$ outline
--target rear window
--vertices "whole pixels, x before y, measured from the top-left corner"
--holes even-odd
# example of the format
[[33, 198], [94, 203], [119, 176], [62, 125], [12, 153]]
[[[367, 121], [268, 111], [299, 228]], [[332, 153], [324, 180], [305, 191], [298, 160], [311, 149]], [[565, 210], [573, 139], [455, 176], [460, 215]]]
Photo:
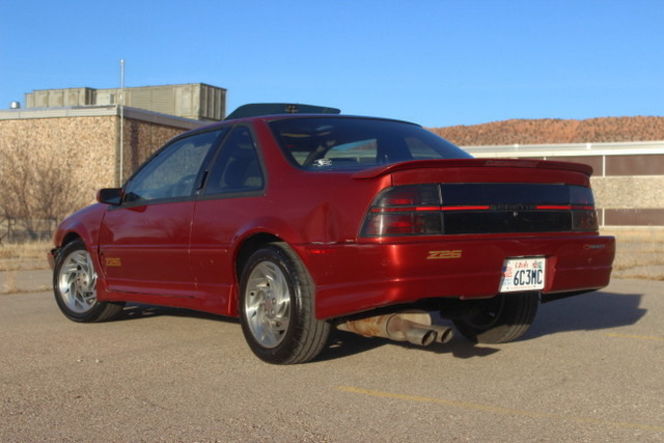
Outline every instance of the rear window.
[[413, 160], [440, 159], [455, 159], [472, 158], [472, 156], [451, 143], [416, 125], [403, 122], [364, 118], [322, 117], [308, 117], [277, 120], [270, 122], [270, 126], [282, 150], [294, 163], [308, 170], [359, 170], [381, 165]]

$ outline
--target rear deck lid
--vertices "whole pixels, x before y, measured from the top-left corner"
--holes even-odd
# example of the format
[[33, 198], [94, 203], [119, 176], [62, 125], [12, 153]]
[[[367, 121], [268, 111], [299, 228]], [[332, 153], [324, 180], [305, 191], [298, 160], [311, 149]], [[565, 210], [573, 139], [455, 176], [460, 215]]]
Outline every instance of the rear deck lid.
[[390, 185], [375, 198], [367, 215], [362, 231], [362, 237], [376, 237], [455, 234], [597, 231], [597, 222], [592, 192], [589, 186], [590, 167], [582, 164], [533, 160], [460, 159], [456, 160], [434, 160], [403, 162], [370, 169], [352, 174], [355, 180], [368, 180], [388, 176]]

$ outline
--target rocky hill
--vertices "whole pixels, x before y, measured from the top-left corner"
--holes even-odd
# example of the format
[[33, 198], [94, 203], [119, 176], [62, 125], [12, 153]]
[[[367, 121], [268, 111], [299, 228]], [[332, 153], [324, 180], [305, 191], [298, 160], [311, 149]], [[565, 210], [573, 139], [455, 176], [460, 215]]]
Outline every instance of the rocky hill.
[[467, 126], [463, 125], [437, 128], [428, 128], [433, 132], [461, 146], [484, 145], [572, 143], [664, 140], [664, 117], [651, 117], [637, 116], [635, 117], [608, 117], [579, 120], [547, 119], [517, 119]]

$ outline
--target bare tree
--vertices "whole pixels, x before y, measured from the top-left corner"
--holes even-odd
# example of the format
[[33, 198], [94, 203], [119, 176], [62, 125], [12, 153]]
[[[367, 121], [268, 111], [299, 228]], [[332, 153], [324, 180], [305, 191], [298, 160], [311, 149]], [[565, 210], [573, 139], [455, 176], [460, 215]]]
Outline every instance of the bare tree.
[[13, 140], [9, 148], [0, 151], [0, 176], [2, 183], [2, 192], [0, 192], [0, 218], [5, 217], [9, 225], [24, 231], [30, 239], [37, 239], [43, 233], [52, 231], [55, 223], [69, 213], [85, 204], [85, 192], [76, 182], [67, 166], [66, 159], [52, 155], [44, 157], [35, 155], [26, 142]]

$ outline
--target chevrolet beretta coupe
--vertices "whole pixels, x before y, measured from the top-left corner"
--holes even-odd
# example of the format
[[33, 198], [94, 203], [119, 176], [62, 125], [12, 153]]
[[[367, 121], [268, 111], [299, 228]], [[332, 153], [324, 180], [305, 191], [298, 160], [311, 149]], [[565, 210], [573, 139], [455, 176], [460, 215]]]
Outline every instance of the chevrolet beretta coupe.
[[539, 303], [595, 290], [608, 285], [614, 253], [614, 238], [599, 235], [593, 196], [589, 182], [591, 167], [579, 164], [543, 160], [475, 159], [459, 148], [415, 124], [386, 119], [337, 115], [339, 110], [302, 105], [263, 104], [242, 106], [225, 121], [179, 135], [159, 150], [120, 188], [99, 190], [97, 203], [81, 210], [64, 220], [54, 236], [55, 246], [51, 254], [55, 298], [60, 309], [71, 321], [88, 322], [109, 320], [121, 313], [125, 302], [178, 307], [240, 318], [243, 333], [252, 351], [265, 362], [285, 364], [305, 362], [315, 358], [325, 346], [333, 328], [423, 345], [449, 340], [451, 329], [432, 323], [431, 311], [451, 320], [459, 333], [474, 342], [499, 343], [519, 339], [533, 322]]

